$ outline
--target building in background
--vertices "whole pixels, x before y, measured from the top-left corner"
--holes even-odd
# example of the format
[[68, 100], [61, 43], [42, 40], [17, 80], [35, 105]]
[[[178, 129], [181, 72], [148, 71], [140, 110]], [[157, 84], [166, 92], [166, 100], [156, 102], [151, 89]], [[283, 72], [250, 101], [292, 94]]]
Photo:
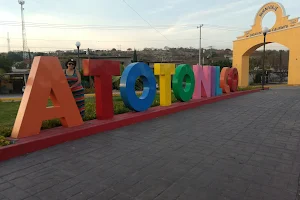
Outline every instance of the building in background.
[[0, 83], [0, 93], [3, 94], [10, 94], [15, 93], [13, 94], [18, 94], [22, 93], [22, 90], [23, 88], [26, 84], [29, 74], [30, 70], [28, 69], [16, 69], [12, 68], [12, 72], [3, 74], [3, 76], [1, 76]]

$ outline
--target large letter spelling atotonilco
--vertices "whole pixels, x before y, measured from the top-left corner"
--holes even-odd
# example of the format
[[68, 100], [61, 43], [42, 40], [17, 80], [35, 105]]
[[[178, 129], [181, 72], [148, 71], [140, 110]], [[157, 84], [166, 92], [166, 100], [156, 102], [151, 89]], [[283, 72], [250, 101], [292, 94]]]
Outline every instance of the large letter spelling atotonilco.
[[232, 68], [229, 70], [228, 83], [228, 84], [230, 88], [231, 92], [233, 92], [237, 91], [238, 87], [238, 70], [236, 68]]
[[228, 84], [228, 77], [230, 69], [229, 67], [224, 67], [221, 72], [220, 79], [220, 85], [222, 89], [223, 93], [230, 93], [230, 88]]
[[163, 106], [167, 106], [171, 105], [171, 74], [172, 76], [175, 72], [175, 64], [163, 63], [155, 63], [154, 66], [154, 74], [159, 76], [159, 80], [160, 96], [160, 105]]
[[195, 79], [195, 90], [193, 95], [193, 99], [200, 99], [203, 97], [211, 97], [211, 72], [210, 67], [206, 66], [203, 67], [199, 65], [194, 65], [193, 68]]
[[101, 120], [102, 119], [109, 119], [113, 117], [114, 115], [113, 108], [112, 85], [112, 76], [116, 76], [120, 75], [120, 62], [118, 61], [101, 60], [91, 59], [87, 59], [83, 60], [83, 65], [84, 75], [87, 76], [94, 76], [95, 85], [96, 105], [96, 113], [97, 119]]
[[[152, 104], [155, 98], [156, 94], [156, 82], [155, 77], [150, 67], [147, 64], [140, 62], [138, 63], [133, 63], [127, 66], [124, 71], [121, 77], [120, 84], [120, 93], [125, 105], [132, 110], [136, 111], [138, 112], [147, 110]], [[138, 78], [141, 77], [143, 82], [143, 92], [141, 96], [138, 98], [135, 92], [135, 87], [136, 79]]]
[[215, 94], [215, 88], [216, 90], [215, 84], [216, 86], [216, 80], [215, 82], [216, 78], [215, 75], [216, 77], [216, 68], [213, 66], [211, 66], [211, 81], [210, 79], [211, 83], [211, 94], [212, 98], [213, 96], [217, 96]]
[[[59, 118], [63, 126], [70, 127], [81, 125], [83, 122], [73, 96], [58, 58], [54, 57], [42, 56], [40, 57], [35, 57], [32, 64], [26, 87], [19, 109], [11, 135], [14, 138], [22, 138], [39, 134], [42, 123], [45, 120]], [[53, 103], [53, 106], [47, 107], [49, 95]]]
[[220, 66], [215, 66], [215, 96], [223, 95], [221, 94], [223, 93], [221, 88], [220, 87]]
[[[173, 77], [172, 82], [172, 86], [175, 97], [179, 100], [183, 102], [189, 101], [192, 97], [194, 92], [195, 84], [195, 79], [194, 74], [192, 70], [191, 66], [190, 66], [186, 64], [183, 64], [176, 67], [175, 74]], [[185, 87], [183, 87], [184, 81], [185, 78]]]

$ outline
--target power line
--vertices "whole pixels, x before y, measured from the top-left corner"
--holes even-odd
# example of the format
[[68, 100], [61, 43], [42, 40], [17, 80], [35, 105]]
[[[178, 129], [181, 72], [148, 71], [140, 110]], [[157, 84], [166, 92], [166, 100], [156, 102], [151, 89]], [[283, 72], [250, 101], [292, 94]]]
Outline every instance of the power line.
[[[164, 41], [166, 40], [163, 40], [127, 40], [98, 40], [94, 39], [96, 40], [80, 40], [83, 41], [89, 42], [87, 41], [96, 42], [140, 42], [142, 41], [147, 42]], [[52, 39], [34, 38], [29, 38], [26, 40], [35, 41], [56, 41], [63, 42], [61, 41], [72, 42], [77, 41], [77, 39]], [[226, 43], [232, 43], [234, 39], [229, 41], [230, 40], [216, 40], [204, 38], [201, 39], [203, 40]], [[175, 41], [186, 40], [190, 40], [192, 41], [200, 39], [198, 38], [194, 37], [196, 38], [185, 38], [167, 39], [170, 41], [174, 40]], [[22, 40], [22, 38], [9, 38], [12, 40]], [[7, 37], [0, 37], [0, 39], [7, 39]]]
[[[38, 25], [42, 25], [59, 26], [75, 26], [86, 27], [84, 26], [93, 27], [144, 27], [140, 25], [131, 26], [125, 25], [107, 25], [103, 26], [97, 25], [89, 25], [83, 24], [85, 25], [75, 24], [61, 24], [45, 23], [30, 22], [26, 22], [26, 24]], [[0, 21], [1, 24], [20, 24], [20, 22], [18, 21]], [[179, 26], [194, 26], [197, 24], [182, 24]], [[168, 26], [176, 26], [173, 24], [166, 24], [162, 25], [159, 25], [163, 27]]]
[[[142, 30], [146, 30], [153, 29], [152, 27], [138, 26], [134, 26], [112, 27], [86, 26], [71, 26], [73, 25], [65, 26], [59, 26], [45, 25], [45, 26], [29, 24], [26, 23], [26, 26], [31, 28], [35, 28], [54, 29], [60, 29], [65, 30], [65, 29], [69, 30], [88, 29], [107, 30], [113, 31], [132, 30], [137, 30], [135, 29]], [[240, 29], [236, 29], [224, 28], [209, 26], [211, 27], [206, 27], [206, 29], [212, 29], [228, 31], [237, 32], [244, 32], [245, 30]], [[191, 30], [194, 29], [195, 26], [190, 26], [192, 25], [186, 26], [187, 25], [183, 25], [179, 26], [175, 26], [178, 28], [182, 28], [180, 29], [187, 28], [187, 30]], [[172, 27], [172, 25], [168, 26], [158, 26], [154, 29], [157, 31], [159, 31], [156, 29], [161, 29], [163, 30], [168, 29]], [[15, 27], [18, 26], [22, 26], [19, 24], [1, 24], [0, 22], [0, 26], [11, 26]], [[159, 33], [162, 35], [160, 32]]]
[[[56, 46], [50, 47], [39, 46], [35, 46], [31, 48], [31, 49], [35, 48], [34, 49], [42, 48], [43, 49], [48, 49], [46, 48], [50, 49], [63, 50], [76, 50], [75, 48], [71, 48], [55, 47]], [[286, 47], [282, 45], [270, 44], [268, 44], [267, 46], [268, 48], [268, 45], [270, 46], [269, 47], [273, 47], [286, 48]], [[11, 46], [11, 49], [15, 49], [18, 48], [22, 49], [22, 47], [20, 46]], [[112, 48], [101, 48], [93, 47], [96, 48], [98, 50], [107, 50]], [[0, 45], [0, 47], [7, 47], [7, 45]], [[211, 46], [206, 46], [208, 47], [202, 47], [202, 48], [206, 49], [204, 48], [208, 48]], [[86, 49], [82, 49], [80, 50], [84, 50]]]
[[[100, 42], [98, 43], [105, 42], [113, 42], [124, 43], [129, 42], [127, 43], [136, 42], [165, 42], [165, 40], [107, 40], [103, 41], [91, 40], [82, 40], [80, 41], [95, 42]], [[201, 39], [205, 41], [207, 41], [219, 43], [225, 43], [229, 44], [230, 42], [232, 45], [233, 41], [234, 40], [216, 40], [204, 38], [202, 37]], [[43, 39], [28, 39], [26, 40], [33, 41], [56, 41], [60, 42], [64, 41], [69, 42], [76, 41], [78, 40], [61, 40]], [[200, 39], [198, 38], [180, 38], [176, 39], [172, 39], [171, 42], [172, 40], [181, 41], [195, 41]], [[10, 42], [12, 39], [17, 40], [22, 40], [22, 38], [10, 38]], [[272, 43], [274, 44], [268, 44], [270, 45], [279, 47], [282, 45], [276, 45], [276, 43]], [[0, 39], [8, 39], [5, 37], [0, 37]]]
[[[145, 26], [139, 25], [131, 26], [133, 25], [89, 25], [83, 24], [85, 25], [77, 24], [60, 24], [44, 23], [30, 22], [26, 22], [26, 25], [31, 26], [41, 26], [60, 27], [76, 27], [80, 28], [84, 27], [95, 28], [144, 28], [142, 27], [146, 28]], [[241, 27], [237, 27], [225, 26], [210, 24], [204, 24], [206, 27], [224, 29], [239, 30], [245, 31], [249, 29], [250, 28]], [[166, 24], [162, 25], [155, 25], [156, 29], [159, 28], [168, 28], [176, 26], [177, 27], [194, 27], [198, 25], [199, 24]], [[21, 25], [21, 23], [17, 21], [0, 21], [0, 25]], [[152, 25], [147, 21], [139, 14], [125, 1], [125, 3], [139, 15], [146, 23], [150, 24], [151, 28], [155, 27]]]
[[[136, 26], [112, 25], [104, 25], [106, 26], [100, 25], [82, 25], [62, 24], [58, 24], [40, 23], [28, 22], [27, 21], [26, 26], [30, 27], [49, 28], [71, 28], [69, 29], [78, 28], [93, 28], [110, 30], [114, 29], [116, 30], [120, 30], [125, 29], [123, 30], [130, 29], [141, 29], [145, 28], [149, 29], [149, 27], [148, 26], [134, 25]], [[21, 26], [20, 22], [10, 22], [0, 21], [0, 25], [9, 26]], [[171, 27], [175, 25], [159, 25], [155, 28], [163, 28], [163, 29]], [[189, 24], [178, 25], [181, 27], [192, 27], [195, 25]], [[153, 28], [153, 26], [150, 27]]]
[[[100, 42], [98, 43], [107, 42], [117, 42], [121, 43], [132, 42], [165, 42], [165, 40], [145, 40], [141, 39], [143, 40], [101, 40], [82, 40], [80, 41], [91, 42]], [[34, 41], [55, 41], [62, 42], [64, 41], [69, 42], [73, 42], [78, 40], [66, 39], [51, 39], [35, 38], [27, 39], [27, 40]], [[202, 40], [214, 42], [219, 43], [234, 43], [232, 42], [236, 39], [228, 40], [219, 40], [209, 39], [201, 37]], [[198, 38], [194, 37], [196, 38], [183, 38], [169, 39], [170, 41], [174, 40], [175, 41], [194, 41], [199, 40], [199, 36]], [[13, 38], [9, 37], [10, 41], [13, 40], [22, 40], [22, 38]], [[7, 41], [7, 37], [0, 37], [0, 39], [6, 39]], [[272, 45], [276, 44], [277, 43], [272, 43]]]
[[[103, 41], [99, 40], [80, 40], [83, 41], [102, 42], [134, 42], [147, 41], [151, 42], [149, 41], [166, 41], [164, 40], [101, 40]], [[35, 38], [31, 39], [27, 39], [29, 40], [44, 41], [60, 41], [58, 42], [65, 41], [69, 42], [78, 41], [74, 39], [75, 40], [68, 39], [62, 40], [64, 39], [40, 39]], [[197, 38], [180, 38], [178, 39], [172, 39], [175, 40], [194, 40]], [[10, 39], [20, 40], [23, 38], [11, 38]], [[0, 39], [7, 39], [4, 37], [0, 37]]]
[[[89, 42], [87, 41], [94, 42], [142, 42], [140, 41], [149, 42], [153, 42], [157, 41], [159, 42], [163, 42], [166, 40], [101, 40], [103, 41], [95, 40], [80, 40], [83, 41]], [[37, 41], [56, 41], [63, 42], [61, 41], [72, 42], [76, 41], [78, 40], [64, 39], [66, 40], [60, 39], [45, 39], [31, 38], [33, 39], [28, 39], [26, 40]], [[175, 41], [179, 41], [190, 40], [192, 41], [200, 39], [198, 38], [179, 38], [175, 39], [169, 39], [170, 41], [174, 40]], [[229, 42], [231, 43], [233, 41], [226, 41], [214, 40], [203, 38], [201, 39], [205, 40], [219, 42], [223, 42], [227, 43]], [[18, 40], [22, 40], [22, 38], [9, 38], [11, 39]], [[7, 39], [4, 37], [0, 37], [0, 39]]]
[[[48, 49], [46, 48], [50, 49], [63, 50], [74, 50], [74, 51], [77, 49], [73, 48], [65, 48], [52, 46], [46, 47], [41, 46], [39, 47], [35, 46], [31, 48], [31, 49], [35, 48], [33, 49], [39, 49], [37, 48], [44, 49]], [[283, 47], [285, 46], [270, 44], [268, 44], [265, 46], [269, 45], [269, 46], [271, 45], [273, 47]], [[11, 49], [15, 49], [18, 48], [22, 49], [22, 46], [11, 46]], [[107, 50], [111, 48], [109, 48], [95, 48], [98, 50]], [[205, 47], [202, 48], [206, 49], [208, 49], [206, 48], [210, 49], [214, 47], [215, 46], [209, 46]], [[7, 45], [0, 45], [0, 47], [7, 47]], [[80, 49], [83, 50], [88, 50], [86, 49]]]
[[[169, 41], [170, 40], [161, 33], [154, 27], [146, 20], [133, 8], [124, 0], [122, 1], [130, 8], [144, 21], [156, 31], [167, 40]], [[175, 45], [179, 47], [179, 45], [175, 44]]]
[[[75, 52], [76, 48], [69, 48], [55, 47], [31, 47], [31, 49], [35, 48], [35, 49], [39, 48], [50, 49], [65, 50], [74, 50]], [[10, 47], [14, 49], [18, 48], [22, 48], [22, 46], [12, 46]], [[108, 49], [102, 48], [97, 48], [97, 50], [106, 50]], [[5, 45], [0, 45], [0, 47], [8, 47]], [[79, 49], [82, 50], [87, 50], [85, 49]]]

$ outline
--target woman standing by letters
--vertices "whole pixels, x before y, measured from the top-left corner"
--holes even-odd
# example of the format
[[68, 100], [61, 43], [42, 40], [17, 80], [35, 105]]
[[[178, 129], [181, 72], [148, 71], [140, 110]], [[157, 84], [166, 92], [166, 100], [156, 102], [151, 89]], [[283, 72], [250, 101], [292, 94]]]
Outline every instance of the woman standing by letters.
[[65, 75], [72, 92], [78, 108], [81, 116], [83, 117], [85, 113], [85, 108], [84, 93], [84, 89], [81, 83], [81, 76], [78, 70], [76, 70], [76, 61], [72, 60], [74, 59], [69, 59], [66, 63], [67, 70], [66, 68], [65, 73]]

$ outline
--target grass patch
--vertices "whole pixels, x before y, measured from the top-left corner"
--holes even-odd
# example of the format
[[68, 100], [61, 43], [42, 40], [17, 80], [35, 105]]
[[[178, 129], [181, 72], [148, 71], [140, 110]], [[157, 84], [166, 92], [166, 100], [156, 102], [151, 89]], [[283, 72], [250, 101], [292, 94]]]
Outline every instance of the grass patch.
[[[0, 102], [0, 111], [1, 109], [0, 116], [0, 136], [7, 137], [11, 135], [12, 128], [14, 124], [17, 113], [19, 108], [20, 102]], [[85, 111], [86, 109], [84, 120], [85, 121], [96, 119], [96, 110], [95, 97], [90, 97], [85, 99]], [[121, 96], [113, 96], [114, 113], [115, 115], [130, 112], [131, 110], [126, 107], [123, 102]], [[55, 119], [51, 120], [47, 120], [42, 123], [41, 129], [47, 129], [55, 127], [61, 126], [59, 119]], [[238, 88], [238, 91], [243, 91], [257, 89], [261, 86], [247, 86], [249, 87]], [[160, 104], [159, 101], [160, 96], [157, 94], [151, 106], [152, 107], [158, 106]], [[177, 100], [172, 93], [172, 103], [177, 102]], [[1, 146], [5, 145], [7, 142], [3, 141], [0, 145]], [[48, 106], [53, 105], [49, 99]]]
[[[14, 124], [17, 113], [19, 108], [20, 102], [0, 102], [0, 111], [1, 109], [0, 118], [0, 136], [9, 137], [11, 134], [12, 128]], [[95, 97], [90, 97], [85, 99], [85, 107], [86, 113], [85, 111], [84, 121], [88, 121], [91, 120], [96, 119], [96, 110]], [[131, 110], [126, 107], [125, 106], [120, 96], [114, 96], [113, 98], [114, 112], [115, 115], [130, 112]], [[60, 120], [58, 119], [52, 119], [54, 120], [49, 120], [43, 121], [41, 129], [47, 129], [55, 127], [61, 126]], [[153, 103], [151, 107], [158, 106], [159, 104], [159, 94], [157, 94]], [[172, 95], [172, 101], [173, 103], [177, 101], [174, 95]], [[53, 105], [52, 104], [50, 100], [48, 102], [48, 106], [49, 106]]]
[[250, 90], [259, 89], [262, 87], [258, 85], [255, 86], [255, 85], [251, 86], [243, 87], [238, 87], [238, 91], [246, 91]]

